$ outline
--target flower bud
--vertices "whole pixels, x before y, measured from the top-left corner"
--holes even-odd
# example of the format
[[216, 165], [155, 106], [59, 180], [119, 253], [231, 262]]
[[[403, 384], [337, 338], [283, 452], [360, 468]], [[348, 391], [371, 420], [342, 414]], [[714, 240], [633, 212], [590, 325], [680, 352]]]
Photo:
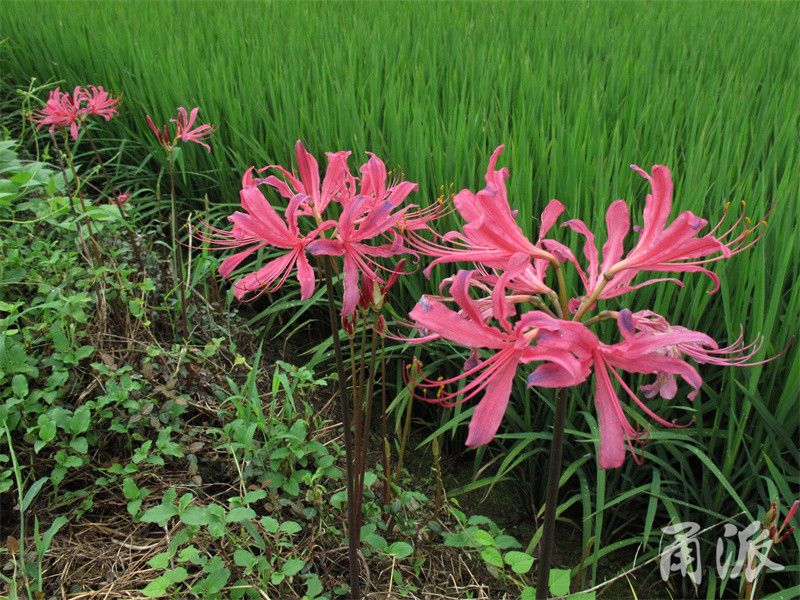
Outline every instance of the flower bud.
[[356, 317], [357, 313], [354, 313], [350, 316], [342, 316], [342, 324], [343, 328], [350, 339], [353, 339], [355, 332], [355, 328], [357, 316]]

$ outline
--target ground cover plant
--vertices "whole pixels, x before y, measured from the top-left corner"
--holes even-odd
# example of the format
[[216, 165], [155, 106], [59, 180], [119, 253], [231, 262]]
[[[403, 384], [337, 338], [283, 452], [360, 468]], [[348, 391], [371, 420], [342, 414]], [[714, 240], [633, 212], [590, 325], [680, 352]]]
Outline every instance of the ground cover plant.
[[[78, 179], [98, 188], [86, 196], [93, 227], [119, 241], [121, 273], [76, 271], [88, 296], [70, 299], [120, 327], [113, 335], [137, 339], [151, 328], [127, 310], [136, 310], [165, 335], [169, 371], [220, 336], [246, 348], [229, 360], [251, 363], [258, 344], [244, 344], [230, 333], [230, 311], [246, 311], [258, 339], [312, 338], [297, 361], [319, 374], [333, 372], [330, 343], [310, 335], [326, 317], [322, 292], [299, 304], [302, 288], [290, 278], [281, 291], [242, 308], [224, 302], [226, 286], [210, 277], [225, 256], [190, 247], [185, 221], [220, 224], [238, 202], [239, 178], [251, 165], [292, 164], [298, 137], [320, 158], [325, 150], [374, 151], [397, 176], [420, 184], [414, 202], [424, 206], [465, 189], [479, 189], [488, 155], [504, 141], [510, 200], [525, 235], [539, 231], [537, 216], [553, 196], [567, 205], [568, 218], [602, 223], [607, 204], [624, 197], [640, 210], [647, 187], [626, 171], [629, 163], [671, 165], [680, 207], [717, 222], [729, 201], [733, 213], [761, 216], [777, 201], [761, 242], [715, 270], [723, 283], [719, 294], [693, 278], [682, 279], [686, 288], [640, 289], [635, 302], [720, 340], [765, 338], [759, 359], [782, 354], [769, 363], [744, 370], [703, 369], [704, 386], [692, 405], [693, 424], [683, 430], [652, 429], [644, 465], [626, 464], [613, 474], [599, 469], [587, 449], [600, 438], [587, 388], [569, 397], [560, 526], [574, 532], [575, 558], [561, 562], [586, 589], [610, 576], [603, 568], [615, 551], [625, 556], [620, 572], [645, 563], [650, 580], [633, 582], [639, 597], [657, 595], [659, 543], [664, 525], [694, 521], [702, 524], [702, 582], [672, 574], [673, 596], [728, 597], [739, 593], [739, 581], [714, 570], [716, 545], [727, 518], [743, 525], [762, 518], [773, 500], [780, 500], [781, 517], [798, 493], [798, 353], [790, 344], [798, 311], [798, 187], [796, 134], [798, 90], [789, 84], [797, 41], [791, 3], [708, 5], [611, 4], [464, 7], [443, 3], [427, 8], [422, 20], [405, 4], [380, 12], [354, 3], [331, 12], [319, 5], [248, 5], [248, 12], [206, 2], [196, 8], [180, 4], [136, 5], [145, 18], [137, 35], [155, 40], [159, 21], [172, 21], [181, 59], [162, 45], [125, 42], [125, 31], [108, 38], [109, 24], [130, 17], [124, 4], [97, 11], [86, 5], [54, 5], [33, 25], [22, 9], [8, 3], [0, 28], [5, 82], [28, 88], [32, 74], [54, 84], [36, 94], [42, 100], [59, 81], [63, 90], [94, 83], [123, 96], [121, 115], [91, 130], [106, 165], [112, 165], [119, 194], [131, 193], [121, 212], [133, 211], [143, 249], [177, 248], [168, 230], [176, 217], [188, 271], [185, 285], [175, 286], [179, 268], [149, 268], [151, 283], [141, 276], [127, 228], [111, 231], [121, 216], [86, 139], [74, 145]], [[494, 444], [463, 457], [469, 404], [445, 413], [425, 411], [402, 384], [408, 350], [390, 342], [387, 348], [392, 388], [389, 430], [403, 431], [409, 409], [429, 422], [411, 433], [421, 451], [439, 446], [444, 464], [460, 466], [461, 479], [447, 487], [464, 501], [512, 484], [532, 523], [542, 514], [554, 396], [518, 386]], [[168, 208], [169, 162], [143, 115], [166, 120], [180, 106], [201, 106], [200, 119], [217, 127], [209, 153], [198, 147], [176, 154], [176, 209]], [[43, 335], [59, 339], [54, 358], [42, 350], [59, 392], [45, 385], [46, 403], [73, 393], [57, 380], [96, 362], [104, 345], [84, 340], [65, 321]], [[51, 212], [61, 217], [71, 209], [65, 190], [77, 176], [60, 174], [53, 142], [27, 124], [14, 133], [53, 173], [43, 180]], [[439, 266], [428, 283], [421, 277], [402, 277], [393, 288], [387, 314], [404, 318], [419, 298], [456, 271]], [[797, 535], [782, 544], [777, 560], [788, 568], [765, 583], [767, 592], [796, 589]], [[423, 355], [426, 374], [458, 375], [467, 355], [444, 349]], [[79, 416], [73, 429], [57, 410], [32, 432], [56, 430], [95, 445]], [[56, 465], [69, 473], [85, 443], [76, 440], [77, 448], [53, 448]], [[41, 108], [13, 91], [14, 103], [4, 104], [4, 117]], [[687, 422], [667, 400], [647, 403], [655, 413]], [[192, 310], [190, 337], [171, 321], [183, 306]], [[10, 404], [25, 391], [21, 378], [9, 379]], [[26, 221], [48, 215], [43, 206], [10, 219]], [[169, 448], [169, 434], [151, 435], [149, 447]], [[480, 553], [510, 571], [501, 543], [501, 561], [483, 545]], [[217, 44], [226, 50], [192, 60], [186, 57]], [[78, 344], [67, 358], [59, 329]], [[268, 22], [287, 36], [266, 36], [259, 24]], [[533, 529], [519, 539], [531, 548], [541, 533]], [[280, 256], [263, 249], [255, 259], [261, 265]], [[116, 285], [107, 302], [91, 290]], [[128, 483], [126, 502], [146, 501]], [[562, 239], [577, 249], [584, 243], [577, 233]], [[27, 300], [29, 289], [11, 286], [20, 296], [5, 301]], [[48, 498], [41, 489], [37, 500], [20, 503], [35, 508]], [[577, 291], [582, 281], [568, 275], [565, 286]], [[657, 45], [643, 30], [663, 33]], [[174, 426], [171, 416], [157, 415], [163, 426]], [[716, 41], [707, 48], [692, 43], [699, 38]], [[202, 63], [206, 68], [187, 70], [181, 65]]]

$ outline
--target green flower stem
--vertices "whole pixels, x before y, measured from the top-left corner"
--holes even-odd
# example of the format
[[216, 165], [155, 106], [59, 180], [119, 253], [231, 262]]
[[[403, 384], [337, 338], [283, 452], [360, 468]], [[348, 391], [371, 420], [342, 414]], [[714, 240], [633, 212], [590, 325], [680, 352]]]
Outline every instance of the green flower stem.
[[[85, 218], [95, 260], [98, 267], [103, 267], [103, 262], [99, 253], [99, 248], [95, 238], [91, 220], [88, 216], [86, 207], [82, 192], [80, 188], [80, 182], [75, 168], [72, 154], [66, 131], [64, 129], [65, 145], [67, 158], [67, 162], [72, 172], [78, 198], [80, 202]], [[78, 226], [80, 230], [80, 224]], [[66, 178], [65, 185], [66, 187]]]
[[565, 278], [561, 266], [557, 261], [553, 263], [551, 263], [555, 269], [559, 287], [560, 308], [561, 310], [562, 318], [567, 318], [568, 312], [568, 307]]
[[344, 429], [346, 464], [346, 486], [348, 513], [349, 567], [350, 575], [351, 599], [356, 600], [361, 600], [360, 578], [360, 566], [358, 552], [357, 536], [360, 532], [357, 527], [358, 521], [354, 503], [353, 441], [352, 437], [350, 409], [343, 390], [346, 380], [346, 374], [340, 345], [338, 320], [334, 301], [331, 271], [333, 259], [329, 256], [324, 258], [324, 269], [326, 289], [334, 350], [334, 355], [337, 369], [339, 397]]
[[613, 276], [605, 273], [601, 282], [594, 290], [590, 297], [584, 299], [581, 303], [573, 319], [576, 322], [580, 321], [585, 314], [597, 299]]
[[556, 401], [548, 480], [542, 538], [536, 589], [536, 600], [547, 600], [549, 588], [549, 579], [552, 556], [556, 515], [556, 510], [558, 499], [559, 482], [561, 473], [562, 453], [567, 403], [565, 388], [559, 388], [556, 392]]
[[[79, 222], [79, 218], [75, 209], [74, 199], [67, 183], [67, 174], [63, 162], [61, 153], [57, 151], [58, 162], [64, 181], [67, 197], [69, 201], [70, 211], [77, 225], [79, 244], [79, 251], [90, 264], [89, 252], [83, 232]], [[50, 133], [54, 148], [58, 148], [58, 143], [52, 130]]]
[[395, 475], [395, 484], [399, 486], [401, 477], [404, 454], [407, 443], [410, 427], [412, 408], [414, 398], [415, 378], [418, 372], [418, 364], [415, 360], [411, 369], [408, 385], [409, 395], [409, 400], [406, 409], [405, 420], [398, 457]]
[[181, 326], [183, 338], [188, 341], [189, 336], [188, 321], [187, 319], [184, 284], [184, 273], [182, 255], [179, 247], [177, 234], [178, 230], [175, 185], [174, 161], [172, 151], [168, 150], [170, 174], [171, 194], [171, 228], [173, 243], [173, 254], [175, 269], [175, 284], [178, 288], [179, 292], [179, 299], [181, 310]]

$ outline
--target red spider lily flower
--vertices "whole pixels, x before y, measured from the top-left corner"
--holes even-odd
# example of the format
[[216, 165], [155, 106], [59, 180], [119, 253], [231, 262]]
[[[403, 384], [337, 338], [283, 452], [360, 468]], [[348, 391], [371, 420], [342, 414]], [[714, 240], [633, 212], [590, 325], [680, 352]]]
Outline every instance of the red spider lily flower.
[[[667, 428], [678, 426], [658, 416], [642, 402], [618, 374], [617, 368], [631, 373], [656, 374], [660, 377], [678, 375], [694, 388], [688, 395], [688, 399], [694, 399], [703, 381], [697, 371], [672, 351], [675, 346], [688, 346], [717, 348], [717, 343], [707, 335], [689, 330], [655, 333], [648, 331], [635, 331], [631, 329], [632, 315], [627, 309], [620, 312], [617, 323], [624, 339], [613, 345], [599, 344], [591, 350], [594, 362], [596, 397], [595, 402], [600, 430], [599, 464], [602, 469], [617, 468], [624, 463], [626, 442], [635, 458], [631, 440], [640, 441], [645, 432], [634, 428], [624, 414], [621, 403], [609, 376], [610, 372], [628, 396], [651, 418]], [[652, 396], [658, 388], [652, 386]]]
[[[687, 210], [667, 225], [672, 206], [673, 184], [669, 168], [659, 165], [654, 166], [652, 176], [633, 164], [634, 170], [650, 181], [652, 193], [647, 195], [643, 223], [636, 245], [624, 256], [623, 242], [631, 226], [626, 201], [618, 200], [611, 204], [606, 215], [608, 238], [602, 249], [603, 261], [599, 261], [593, 234], [581, 220], [573, 219], [562, 224], [585, 236], [584, 253], [589, 262], [589, 269], [585, 273], [572, 255], [564, 253], [577, 267], [589, 297], [602, 287], [602, 291], [596, 298], [607, 299], [665, 279], [652, 279], [636, 285], [629, 285], [639, 271], [666, 272], [699, 272], [708, 276], [714, 283], [713, 293], [719, 288], [719, 277], [701, 265], [706, 263], [729, 257], [750, 247], [758, 238], [748, 243], [745, 241], [753, 229], [747, 229], [733, 240], [723, 243], [723, 239], [729, 236], [738, 223], [726, 233], [718, 237], [712, 235], [720, 225], [703, 237], [696, 237], [708, 222]], [[681, 285], [677, 279], [667, 279]], [[572, 308], [578, 304], [573, 299]], [[719, 256], [707, 258], [715, 254]]]
[[392, 213], [393, 207], [388, 201], [372, 209], [364, 216], [367, 197], [359, 196], [353, 199], [343, 201], [344, 207], [332, 239], [317, 239], [308, 244], [308, 249], [311, 254], [320, 255], [343, 256], [344, 288], [342, 315], [349, 315], [356, 309], [360, 295], [359, 274], [378, 281], [382, 281], [375, 271], [377, 264], [372, 257], [388, 258], [406, 251], [399, 236], [395, 234], [393, 243], [374, 246], [364, 243], [378, 236], [392, 232], [405, 209]]
[[298, 195], [290, 202], [285, 212], [285, 222], [256, 186], [260, 180], [253, 177], [254, 168], [250, 167], [243, 179], [243, 188], [240, 193], [243, 212], [237, 211], [227, 218], [234, 224], [230, 232], [206, 226], [210, 233], [195, 233], [201, 241], [224, 247], [251, 246], [245, 250], [225, 259], [219, 268], [220, 275], [227, 278], [237, 266], [255, 251], [268, 246], [286, 249], [287, 253], [270, 261], [255, 271], [239, 279], [234, 285], [235, 296], [240, 300], [252, 292], [272, 292], [281, 287], [295, 266], [301, 287], [301, 298], [305, 300], [312, 296], [315, 286], [314, 272], [306, 256], [307, 245], [323, 231], [336, 225], [335, 221], [321, 222], [318, 227], [306, 234], [301, 233], [298, 226], [298, 209], [304, 198]]
[[[50, 125], [50, 131], [54, 132], [56, 126], [65, 128], [70, 126], [70, 131], [73, 139], [77, 139], [78, 127], [76, 120], [78, 117], [78, 107], [74, 101], [72, 94], [60, 92], [60, 88], [56, 88], [55, 90], [51, 91], [45, 108], [30, 118], [33, 122], [38, 123], [37, 130], [43, 125]], [[75, 88], [75, 94], [77, 94], [80, 88]]]
[[177, 119], [169, 119], [176, 124], [176, 130], [174, 139], [170, 136], [166, 123], [161, 129], [157, 128], [150, 116], [146, 115], [148, 123], [157, 138], [159, 143], [165, 150], [170, 151], [174, 148], [179, 139], [184, 142], [195, 142], [205, 147], [210, 153], [210, 146], [202, 141], [214, 133], [214, 127], [209, 124], [201, 125], [191, 130], [191, 128], [195, 121], [200, 107], [196, 107], [187, 115], [185, 108], [179, 106], [178, 110], [179, 114]]
[[344, 151], [333, 153], [326, 153], [329, 162], [325, 176], [320, 186], [319, 166], [315, 158], [304, 147], [299, 139], [296, 144], [296, 153], [298, 174], [291, 173], [279, 165], [272, 165], [259, 169], [259, 173], [269, 169], [278, 169], [286, 180], [271, 175], [263, 179], [263, 183], [272, 186], [285, 198], [291, 199], [298, 195], [303, 195], [305, 199], [299, 210], [299, 214], [321, 218], [329, 203], [333, 200], [338, 201], [338, 197], [346, 183], [354, 184], [354, 180], [349, 172], [347, 162], [350, 152]]
[[56, 126], [65, 128], [69, 127], [72, 139], [77, 139], [79, 126], [89, 115], [94, 114], [104, 117], [107, 121], [117, 114], [119, 99], [114, 98], [101, 87], [90, 86], [85, 88], [79, 86], [74, 89], [72, 94], [61, 92], [59, 87], [51, 91], [46, 106], [30, 119], [37, 124], [37, 130], [43, 125], [50, 125], [50, 132], [54, 131]]
[[[461, 232], [453, 231], [441, 236], [443, 241], [454, 244], [455, 248], [441, 245], [427, 240], [416, 234], [405, 235], [410, 245], [421, 253], [436, 258], [425, 270], [426, 275], [435, 264], [463, 261], [471, 261], [482, 265], [487, 268], [504, 269], [515, 256], [520, 254], [549, 263], [556, 262], [557, 257], [537, 244], [532, 244], [515, 221], [516, 212], [510, 209], [504, 180], [510, 175], [507, 168], [495, 170], [497, 160], [503, 148], [502, 144], [495, 151], [490, 159], [485, 178], [487, 186], [476, 194], [465, 188], [456, 195], [453, 201], [458, 211], [466, 222]], [[553, 224], [557, 215], [564, 209], [558, 201], [552, 201], [543, 215], [541, 232], [542, 237]]]
[[[552, 387], [578, 384], [589, 376], [590, 354], [579, 355], [574, 350], [588, 346], [586, 338], [596, 340], [595, 336], [582, 324], [558, 320], [540, 311], [531, 311], [522, 315], [513, 328], [503, 330], [493, 327], [486, 323], [479, 303], [469, 296], [469, 287], [475, 271], [458, 271], [451, 286], [452, 297], [462, 311], [458, 312], [447, 307], [439, 300], [423, 297], [409, 314], [416, 325], [425, 331], [472, 349], [484, 348], [497, 351], [484, 361], [477, 361], [477, 353], [472, 353], [465, 373], [445, 381], [435, 381], [424, 379], [416, 385], [424, 389], [439, 389], [437, 399], [421, 399], [450, 406], [467, 401], [484, 391], [470, 422], [467, 446], [474, 447], [488, 443], [496, 434], [507, 406], [518, 365], [535, 361], [545, 361], [531, 376], [537, 386]], [[444, 393], [444, 387], [472, 376], [477, 377], [453, 393]], [[466, 394], [460, 401], [454, 399], [461, 394]], [[578, 337], [583, 342], [576, 344]]]
[[185, 108], [179, 106], [178, 110], [179, 114], [178, 119], [170, 119], [170, 121], [176, 123], [176, 138], [180, 138], [184, 142], [194, 142], [204, 146], [210, 153], [210, 146], [202, 141], [214, 133], [214, 128], [209, 124], [203, 124], [191, 130], [199, 111], [199, 107], [193, 108], [188, 116]]
[[[761, 340], [757, 339], [749, 344], [744, 343], [742, 334], [738, 339], [726, 347], [720, 348], [716, 342], [709, 337], [704, 343], [690, 342], [682, 342], [669, 346], [664, 346], [658, 351], [667, 357], [679, 359], [686, 356], [701, 364], [731, 365], [750, 366], [761, 364], [767, 361], [751, 362], [751, 358], [761, 350]], [[635, 331], [639, 331], [656, 336], [661, 334], [682, 333], [696, 333], [684, 327], [671, 325], [663, 316], [648, 310], [632, 313], [628, 310], [620, 311], [618, 321], [623, 335], [627, 338], [633, 336]], [[665, 372], [657, 372], [657, 379], [653, 384], [639, 386], [646, 398], [650, 398], [658, 394], [665, 399], [674, 399], [677, 389], [677, 383], [673, 374]]]
[[92, 114], [102, 116], [107, 121], [116, 115], [119, 103], [119, 98], [115, 98], [105, 91], [102, 86], [96, 86], [90, 85], [86, 88], [82, 88], [80, 99], [86, 102], [85, 114]]
[[[403, 240], [397, 233], [398, 228], [405, 226], [414, 229], [435, 216], [435, 212], [418, 211], [411, 217], [407, 216], [413, 205], [394, 211], [418, 186], [415, 182], [399, 181], [386, 185], [387, 174], [384, 163], [370, 152], [370, 160], [361, 167], [362, 177], [360, 191], [356, 194], [354, 181], [347, 171], [338, 189], [337, 198], [343, 208], [335, 231], [330, 239], [316, 239], [308, 245], [309, 252], [316, 255], [343, 256], [344, 286], [343, 303], [341, 315], [348, 315], [355, 311], [359, 301], [360, 291], [359, 277], [383, 283], [375, 269], [382, 268], [373, 258], [387, 258], [408, 251], [403, 245]], [[364, 243], [380, 236], [393, 239], [391, 243], [378, 245]], [[330, 155], [331, 166], [340, 156]], [[302, 146], [298, 143], [298, 158]], [[340, 172], [337, 165], [336, 173]]]
[[633, 373], [656, 374], [656, 382], [639, 387], [649, 399], [658, 393], [665, 399], [674, 398], [677, 390], [676, 375], [682, 378], [694, 388], [687, 396], [691, 400], [696, 396], [702, 383], [699, 373], [683, 359], [684, 354], [700, 363], [710, 363], [720, 365], [756, 365], [764, 362], [747, 362], [761, 348], [759, 343], [744, 345], [741, 338], [726, 348], [720, 348], [714, 340], [705, 334], [669, 324], [664, 317], [650, 311], [632, 312], [626, 309], [618, 313], [617, 323], [624, 340], [612, 345], [601, 344], [592, 350], [594, 359], [596, 393], [595, 403], [598, 413], [601, 433], [599, 462], [602, 469], [620, 467], [624, 460], [626, 440], [633, 453], [631, 440], [640, 440], [644, 432], [633, 429], [625, 416], [607, 373], [611, 372], [628, 395], [646, 414], [662, 425], [669, 427], [677, 426], [654, 414], [622, 380], [616, 369]]
[[[360, 167], [361, 181], [360, 195], [365, 196], [368, 200], [364, 208], [366, 212], [386, 203], [390, 204], [393, 208], [399, 206], [411, 192], [418, 190], [418, 185], [408, 181], [399, 180], [387, 182], [388, 175], [384, 162], [372, 153], [366, 152], [370, 157], [368, 161]], [[405, 227], [418, 227], [416, 222], [406, 222]]]
[[113, 201], [118, 207], [122, 208], [130, 198], [132, 194], [130, 193], [123, 193], [119, 192], [113, 200]]

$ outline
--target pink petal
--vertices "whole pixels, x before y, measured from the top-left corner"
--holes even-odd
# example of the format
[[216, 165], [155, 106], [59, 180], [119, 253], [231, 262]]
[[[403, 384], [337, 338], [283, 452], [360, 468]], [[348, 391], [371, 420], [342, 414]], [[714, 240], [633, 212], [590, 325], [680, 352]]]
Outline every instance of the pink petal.
[[313, 294], [315, 286], [315, 277], [313, 268], [310, 265], [305, 253], [298, 253], [296, 267], [297, 265], [297, 279], [299, 280], [301, 287], [301, 300], [308, 300]]
[[628, 208], [624, 200], [617, 200], [610, 205], [606, 213], [606, 221], [608, 233], [608, 238], [602, 249], [603, 256], [602, 271], [605, 272], [610, 266], [619, 262], [624, 252], [623, 241], [629, 230], [630, 224]]
[[552, 199], [544, 210], [541, 215], [541, 222], [539, 234], [539, 240], [541, 240], [552, 227], [558, 218], [565, 209], [564, 205], [556, 199]]
[[343, 305], [340, 315], [347, 316], [353, 313], [357, 306], [360, 292], [358, 267], [354, 259], [346, 253], [343, 263], [344, 281]]
[[619, 403], [604, 365], [596, 362], [595, 377], [595, 385], [596, 389], [595, 404], [598, 415], [598, 421], [600, 432], [600, 438], [598, 450], [598, 461], [601, 469], [617, 468], [623, 465], [625, 454], [625, 433], [614, 405]]
[[493, 374], [491, 382], [487, 386], [483, 397], [478, 404], [470, 421], [468, 437], [465, 444], [472, 448], [485, 444], [491, 441], [497, 432], [507, 407], [518, 362], [513, 358], [509, 358], [505, 364]]
[[298, 165], [298, 169], [303, 186], [305, 194], [317, 200], [319, 196], [320, 181], [318, 164], [316, 160], [304, 147], [299, 139], [296, 144], [296, 156]]

